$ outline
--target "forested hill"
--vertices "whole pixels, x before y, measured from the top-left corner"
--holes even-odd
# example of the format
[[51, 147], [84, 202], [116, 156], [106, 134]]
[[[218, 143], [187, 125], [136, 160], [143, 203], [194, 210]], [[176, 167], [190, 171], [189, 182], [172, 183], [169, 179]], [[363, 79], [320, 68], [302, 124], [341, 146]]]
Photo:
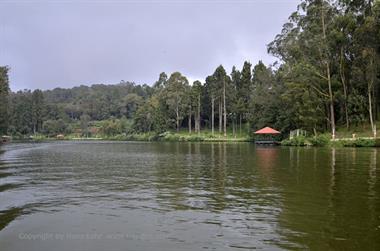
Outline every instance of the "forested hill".
[[252, 66], [250, 62], [242, 62], [242, 66], [226, 69], [221, 65], [205, 79], [204, 83], [197, 81], [190, 83], [179, 71], [169, 74], [161, 73], [156, 82], [148, 86], [125, 82], [114, 85], [105, 85], [81, 86], [68, 89], [59, 88], [47, 91], [29, 91], [9, 92], [8, 67], [1, 67], [0, 76], [0, 134], [27, 135], [37, 133], [50, 134], [79, 132], [87, 135], [93, 131], [87, 129], [92, 126], [98, 129], [92, 132], [108, 134], [123, 134], [143, 132], [161, 132], [186, 128], [192, 132], [206, 129], [226, 136], [227, 131], [239, 132], [242, 125], [249, 125], [253, 129], [265, 126], [271, 126], [284, 132], [297, 128], [302, 128], [310, 132], [328, 132], [335, 136], [336, 128], [348, 128], [363, 124], [370, 124], [373, 131], [380, 115], [380, 1], [364, 0], [346, 1], [307, 0], [301, 2], [297, 10], [291, 15], [281, 31], [268, 46], [268, 52], [277, 57], [280, 63], [274, 67], [266, 66], [261, 61]]
[[[71, 119], [80, 119], [81, 115], [85, 114], [89, 115], [92, 120], [104, 120], [112, 117], [119, 118], [124, 116], [130, 118], [133, 116], [132, 105], [136, 102], [136, 107], [141, 104], [142, 100], [147, 98], [152, 95], [153, 89], [147, 85], [137, 85], [131, 82], [123, 82], [113, 85], [96, 84], [90, 87], [86, 86], [80, 86], [69, 89], [57, 88], [52, 90], [44, 91], [43, 96], [45, 103], [57, 106], [58, 113], [62, 113], [61, 118], [67, 116]], [[126, 110], [129, 106], [130, 109]]]

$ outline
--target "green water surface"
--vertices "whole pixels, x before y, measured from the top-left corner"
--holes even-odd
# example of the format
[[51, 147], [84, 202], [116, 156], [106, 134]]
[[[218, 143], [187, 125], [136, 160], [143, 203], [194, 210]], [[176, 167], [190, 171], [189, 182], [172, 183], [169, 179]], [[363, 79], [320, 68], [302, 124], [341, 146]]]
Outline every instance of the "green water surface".
[[377, 148], [310, 148], [258, 147], [251, 143], [174, 143], [70, 142], [29, 143], [13, 143], [1, 146], [0, 161], [0, 250], [111, 250], [261, 250], [380, 250], [380, 156]]

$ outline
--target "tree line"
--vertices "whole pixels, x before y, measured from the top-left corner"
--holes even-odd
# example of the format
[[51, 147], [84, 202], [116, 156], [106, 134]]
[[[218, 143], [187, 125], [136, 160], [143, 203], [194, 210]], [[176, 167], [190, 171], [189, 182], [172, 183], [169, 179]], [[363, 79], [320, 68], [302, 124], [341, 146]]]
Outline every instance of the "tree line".
[[95, 121], [107, 121], [101, 125], [103, 132], [107, 134], [153, 132], [160, 133], [169, 130], [180, 130], [184, 128], [190, 133], [198, 133], [202, 130], [210, 130], [212, 134], [226, 135], [228, 130], [234, 135], [246, 133], [248, 124], [248, 130], [271, 126], [285, 132], [299, 127], [312, 132], [329, 132], [335, 137], [337, 127], [349, 128], [368, 123], [375, 134], [380, 111], [379, 93], [380, 89], [380, 2], [370, 0], [336, 0], [305, 0], [300, 2], [297, 9], [283, 26], [282, 31], [268, 45], [268, 52], [280, 59], [274, 65], [268, 66], [259, 61], [254, 67], [250, 62], [244, 62], [241, 68], [234, 67], [229, 72], [221, 65], [202, 82], [196, 81], [192, 83], [179, 71], [168, 75], [164, 71], [152, 85], [142, 85], [123, 81], [114, 85], [103, 85], [81, 86], [67, 89], [59, 88], [45, 91], [35, 90], [9, 91], [8, 67], [0, 67], [0, 134], [27, 135], [38, 133], [52, 134], [73, 132], [79, 126], [87, 134], [88, 123]]

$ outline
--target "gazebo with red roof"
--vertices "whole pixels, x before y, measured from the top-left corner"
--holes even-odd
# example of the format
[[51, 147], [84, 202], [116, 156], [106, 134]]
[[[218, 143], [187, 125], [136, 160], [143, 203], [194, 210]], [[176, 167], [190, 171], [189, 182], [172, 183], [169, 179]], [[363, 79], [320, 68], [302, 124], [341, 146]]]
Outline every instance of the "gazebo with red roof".
[[281, 134], [282, 133], [270, 127], [266, 127], [254, 132], [255, 135], [261, 135], [261, 138], [260, 136], [258, 141], [256, 138], [255, 143], [260, 144], [277, 144], [278, 142], [273, 139], [273, 136]]
[[280, 132], [274, 129], [269, 127], [264, 127], [266, 128], [263, 128], [253, 133], [258, 134], [280, 134]]

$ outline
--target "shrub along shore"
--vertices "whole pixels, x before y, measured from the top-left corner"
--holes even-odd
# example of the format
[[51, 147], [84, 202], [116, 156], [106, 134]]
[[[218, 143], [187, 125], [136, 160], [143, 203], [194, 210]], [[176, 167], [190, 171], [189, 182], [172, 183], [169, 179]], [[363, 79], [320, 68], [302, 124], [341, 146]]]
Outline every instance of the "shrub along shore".
[[109, 135], [93, 135], [90, 137], [83, 137], [73, 134], [65, 135], [62, 137], [49, 137], [45, 135], [40, 134], [28, 137], [23, 137], [13, 138], [16, 140], [31, 140], [35, 141], [56, 140], [94, 140], [117, 141], [155, 141], [178, 142], [242, 142], [251, 142], [254, 140], [247, 134], [235, 135], [229, 134], [225, 137], [218, 133], [213, 134], [209, 132], [200, 133], [176, 132], [172, 132], [168, 131], [163, 133], [158, 134], [154, 132], [140, 133], [123, 134]]
[[358, 138], [339, 138], [331, 141], [331, 136], [327, 134], [323, 134], [313, 137], [307, 137], [301, 136], [295, 137], [291, 139], [288, 139], [281, 141], [281, 145], [286, 146], [321, 146], [342, 147], [380, 147], [380, 138], [372, 138], [368, 137]]
[[[62, 137], [50, 137], [40, 134], [28, 137], [17, 137], [13, 139], [16, 141], [21, 141], [30, 140], [36, 142], [59, 140], [84, 140], [88, 141], [92, 140], [113, 141], [143, 141], [152, 142], [156, 141], [161, 142], [253, 142], [256, 140], [248, 134], [235, 135], [229, 134], [225, 137], [218, 133], [213, 134], [207, 131], [202, 133], [174, 132], [167, 131], [163, 133], [159, 134], [153, 132], [147, 133], [120, 134], [114, 135], [93, 135], [90, 137], [78, 137], [78, 135], [73, 134], [65, 135]], [[380, 147], [380, 138], [363, 137], [355, 138], [339, 138], [331, 141], [331, 134], [323, 134], [316, 136], [311, 136], [307, 137], [303, 136], [294, 137], [291, 139], [285, 139], [279, 142], [279, 145], [284, 146], [307, 147]]]

